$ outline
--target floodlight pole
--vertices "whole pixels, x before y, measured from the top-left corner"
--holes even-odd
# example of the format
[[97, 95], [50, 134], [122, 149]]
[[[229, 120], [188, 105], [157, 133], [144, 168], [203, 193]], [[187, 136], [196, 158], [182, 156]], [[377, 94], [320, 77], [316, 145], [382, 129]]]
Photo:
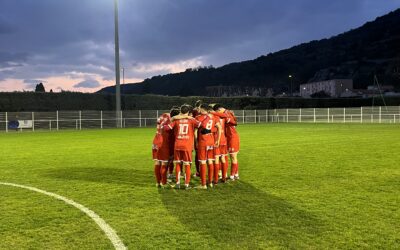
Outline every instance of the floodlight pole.
[[115, 30], [115, 69], [116, 77], [115, 75], [116, 85], [115, 89], [116, 103], [116, 125], [118, 128], [121, 127], [120, 121], [121, 119], [121, 100], [120, 79], [120, 68], [119, 47], [119, 39], [118, 8], [118, 0], [114, 0], [114, 4]]

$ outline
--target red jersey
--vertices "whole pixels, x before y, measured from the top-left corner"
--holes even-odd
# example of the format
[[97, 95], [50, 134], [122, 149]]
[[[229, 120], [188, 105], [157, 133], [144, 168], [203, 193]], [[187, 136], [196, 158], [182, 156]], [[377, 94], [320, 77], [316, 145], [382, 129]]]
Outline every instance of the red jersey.
[[226, 123], [226, 130], [225, 128], [226, 137], [229, 138], [238, 137], [238, 134], [236, 128], [237, 123], [237, 119], [233, 113], [233, 112], [229, 110], [225, 110], [224, 114], [228, 115], [227, 116]]
[[[220, 145], [227, 145], [227, 141], [225, 133], [225, 131], [226, 125], [225, 127], [226, 120], [227, 119], [216, 116], [213, 117], [217, 117], [218, 117], [219, 121], [219, 122], [221, 126], [222, 133], [221, 134], [220, 141]], [[214, 139], [217, 140], [218, 138], [218, 130], [214, 131]]]
[[213, 114], [220, 117], [225, 119], [225, 136], [229, 139], [234, 137], [238, 137], [238, 134], [236, 128], [237, 123], [237, 119], [234, 115], [232, 111], [228, 110], [226, 110], [222, 113], [214, 112]]
[[194, 133], [195, 129], [200, 127], [201, 123], [195, 119], [179, 119], [181, 120], [176, 120], [168, 125], [169, 129], [173, 130], [174, 132], [175, 138], [175, 142], [174, 149], [176, 150], [189, 151], [193, 151]]
[[[173, 150], [173, 147], [174, 137], [172, 132], [164, 129], [163, 128], [164, 125], [170, 123], [170, 115], [168, 114], [163, 114], [162, 118], [164, 116], [164, 117], [163, 121], [160, 127], [161, 127], [162, 143], [162, 148], [169, 148], [169, 150]], [[167, 115], [168, 116], [165, 116], [164, 115]]]
[[200, 127], [198, 131], [198, 139], [197, 137], [198, 145], [199, 147], [208, 146], [213, 146], [215, 142], [214, 141], [214, 137], [212, 131], [215, 126], [215, 119], [214, 119], [207, 114], [203, 114], [196, 117], [197, 118], [195, 119], [202, 123], [201, 124]]
[[156, 134], [153, 140], [153, 145], [156, 145], [157, 148], [159, 148], [162, 146], [164, 138], [162, 131], [162, 126], [168, 122], [169, 122], [170, 116], [169, 114], [165, 113], [164, 112], [157, 120], [157, 129]]

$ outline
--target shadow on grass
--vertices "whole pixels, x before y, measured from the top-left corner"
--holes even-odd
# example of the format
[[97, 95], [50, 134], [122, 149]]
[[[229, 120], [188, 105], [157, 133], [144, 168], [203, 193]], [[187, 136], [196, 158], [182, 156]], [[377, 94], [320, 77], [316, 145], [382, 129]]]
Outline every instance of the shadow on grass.
[[[299, 249], [308, 248], [318, 248], [317, 237], [326, 229], [323, 222], [308, 212], [300, 209], [280, 198], [263, 192], [243, 181], [218, 186], [212, 190], [159, 190], [162, 202], [171, 215], [177, 218], [188, 230], [196, 232], [206, 237], [212, 237], [219, 242], [221, 248], [239, 248], [254, 249], [271, 247]], [[102, 183], [108, 183], [133, 187], [143, 186], [147, 187], [154, 182], [152, 171], [147, 172], [133, 169], [105, 168], [64, 168], [62, 169], [48, 169], [43, 172], [44, 177], [66, 180], [75, 180]]]
[[108, 168], [63, 168], [61, 169], [48, 169], [43, 172], [43, 176], [50, 178], [60, 179], [67, 180], [76, 180], [92, 182], [104, 183], [108, 183], [132, 186], [146, 186], [154, 182], [154, 178], [151, 172], [140, 171], [132, 169]]
[[213, 237], [224, 247], [243, 248], [253, 249], [269, 247], [300, 248], [310, 248], [316, 237], [324, 230], [322, 221], [311, 214], [299, 209], [280, 198], [263, 192], [243, 181], [218, 186], [213, 190], [192, 190], [186, 191], [160, 190], [161, 199], [168, 211], [190, 230]]

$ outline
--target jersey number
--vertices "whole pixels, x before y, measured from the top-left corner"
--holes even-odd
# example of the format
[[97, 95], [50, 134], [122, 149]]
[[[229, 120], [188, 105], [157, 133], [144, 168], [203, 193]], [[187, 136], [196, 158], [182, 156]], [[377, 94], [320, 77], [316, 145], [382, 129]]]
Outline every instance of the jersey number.
[[206, 128], [207, 130], [211, 130], [213, 126], [213, 120], [209, 120], [206, 126]]
[[189, 131], [188, 127], [189, 129], [189, 124], [179, 124], [179, 133], [180, 135], [184, 135], [188, 134], [188, 129]]

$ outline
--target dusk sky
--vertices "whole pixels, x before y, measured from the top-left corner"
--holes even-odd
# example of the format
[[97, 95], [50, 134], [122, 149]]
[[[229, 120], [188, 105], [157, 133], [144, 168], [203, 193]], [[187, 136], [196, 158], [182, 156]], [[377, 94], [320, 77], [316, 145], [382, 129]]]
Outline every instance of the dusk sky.
[[[400, 7], [400, 0], [338, 0], [334, 1], [316, 0], [120, 0], [120, 30], [121, 64], [125, 69], [125, 82], [137, 82], [151, 76], [183, 71], [187, 68], [209, 65], [219, 66], [232, 62], [251, 59], [305, 42], [329, 37], [352, 29]], [[103, 87], [114, 84], [114, 35], [113, 0], [0, 0], [0, 91], [32, 90], [37, 83], [43, 82], [47, 89], [93, 92]]]

